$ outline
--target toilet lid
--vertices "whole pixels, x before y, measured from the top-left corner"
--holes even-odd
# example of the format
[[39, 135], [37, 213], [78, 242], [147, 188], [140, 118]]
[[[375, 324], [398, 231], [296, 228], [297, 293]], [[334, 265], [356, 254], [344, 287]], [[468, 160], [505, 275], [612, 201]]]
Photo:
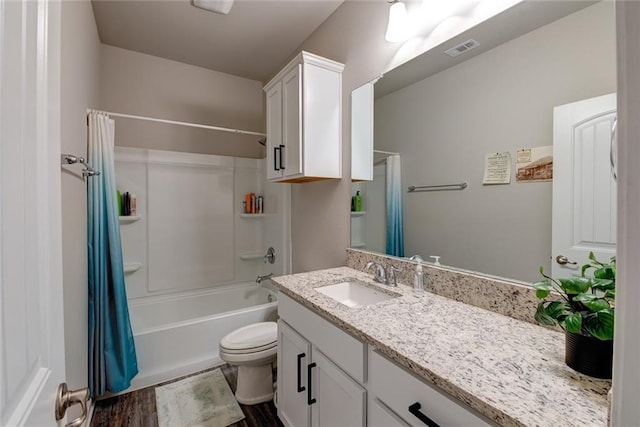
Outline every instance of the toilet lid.
[[271, 347], [277, 340], [277, 324], [274, 322], [260, 322], [240, 328], [226, 335], [220, 342], [220, 347], [230, 350], [243, 350], [264, 347]]

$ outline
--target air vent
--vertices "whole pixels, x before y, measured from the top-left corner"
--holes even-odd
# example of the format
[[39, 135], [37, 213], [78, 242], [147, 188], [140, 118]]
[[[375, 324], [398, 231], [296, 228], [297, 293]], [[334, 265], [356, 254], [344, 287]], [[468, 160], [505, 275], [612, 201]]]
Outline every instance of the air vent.
[[480, 45], [478, 42], [472, 39], [470, 39], [452, 48], [445, 51], [446, 54], [452, 57], [456, 57], [477, 47]]

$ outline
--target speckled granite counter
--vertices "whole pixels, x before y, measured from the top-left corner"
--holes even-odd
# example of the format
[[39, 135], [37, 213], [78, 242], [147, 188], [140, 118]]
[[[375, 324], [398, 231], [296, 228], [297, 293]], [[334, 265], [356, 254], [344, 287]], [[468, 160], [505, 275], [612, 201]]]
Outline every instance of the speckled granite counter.
[[[373, 346], [388, 357], [501, 425], [508, 426], [607, 426], [607, 394], [611, 381], [597, 380], [576, 373], [564, 364], [564, 335], [535, 325], [452, 300], [427, 292], [416, 294], [412, 288], [402, 285], [392, 288], [374, 283], [369, 275], [347, 267], [331, 269], [273, 278], [273, 283], [284, 293], [361, 340]], [[354, 278], [383, 290], [401, 293], [400, 297], [365, 307], [349, 308], [318, 292], [313, 288], [342, 281], [346, 278]]]

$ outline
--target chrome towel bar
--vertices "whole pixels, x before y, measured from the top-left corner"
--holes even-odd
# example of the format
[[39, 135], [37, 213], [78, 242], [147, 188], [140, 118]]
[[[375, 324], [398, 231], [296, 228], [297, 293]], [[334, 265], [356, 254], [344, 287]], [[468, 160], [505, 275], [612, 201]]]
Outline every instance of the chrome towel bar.
[[417, 192], [438, 191], [461, 190], [463, 190], [468, 187], [467, 181], [462, 183], [450, 184], [434, 185], [422, 186], [412, 186], [408, 187], [408, 192]]

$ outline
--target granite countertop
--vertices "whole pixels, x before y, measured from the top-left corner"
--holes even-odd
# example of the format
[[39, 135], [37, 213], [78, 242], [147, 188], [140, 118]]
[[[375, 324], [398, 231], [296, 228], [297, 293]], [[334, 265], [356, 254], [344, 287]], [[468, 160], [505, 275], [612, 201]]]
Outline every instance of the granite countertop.
[[[574, 371], [564, 363], [564, 335], [558, 332], [436, 295], [428, 292], [416, 293], [412, 288], [401, 284], [393, 288], [373, 282], [371, 275], [346, 267], [330, 269], [272, 278], [273, 283], [284, 293], [374, 348], [429, 382], [475, 409], [498, 424], [506, 426], [607, 426], [607, 393], [611, 386], [611, 381], [594, 379]], [[399, 293], [400, 297], [363, 307], [349, 308], [318, 292], [313, 288], [343, 281], [347, 278], [356, 279], [385, 292]]]

